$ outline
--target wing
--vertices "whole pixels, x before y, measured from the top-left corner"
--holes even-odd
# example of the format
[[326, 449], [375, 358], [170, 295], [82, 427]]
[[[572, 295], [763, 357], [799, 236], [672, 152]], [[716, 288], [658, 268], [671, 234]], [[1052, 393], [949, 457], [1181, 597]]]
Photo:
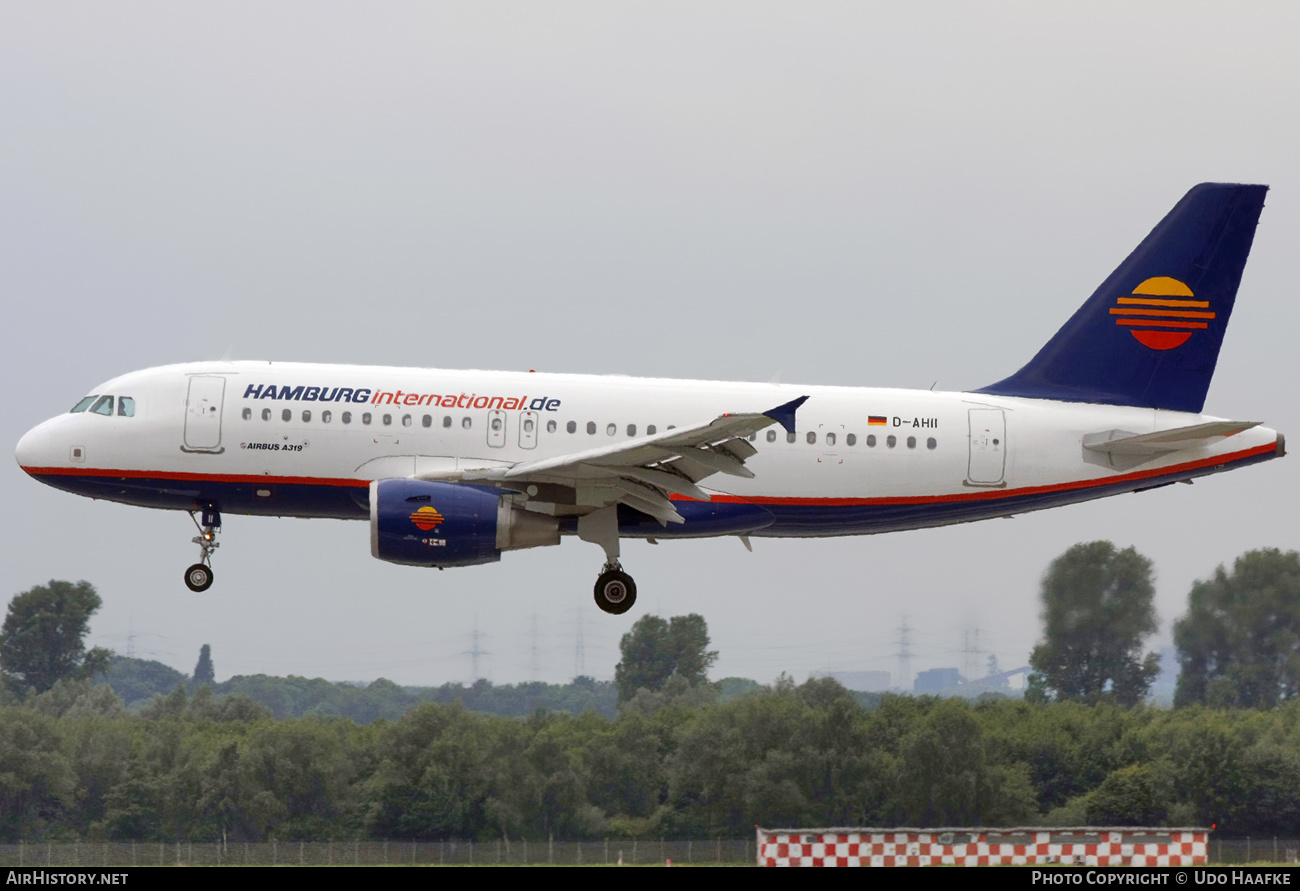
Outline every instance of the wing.
[[758, 451], [746, 439], [753, 434], [775, 423], [794, 433], [795, 412], [809, 397], [804, 396], [763, 413], [725, 413], [708, 422], [684, 428], [671, 429], [631, 441], [510, 466], [421, 474], [418, 478], [466, 482], [528, 492], [531, 500], [550, 504], [558, 515], [580, 515], [614, 504], [624, 504], [659, 520], [661, 524], [685, 522], [668, 497], [677, 494], [708, 502], [710, 495], [696, 484], [716, 472], [744, 478], [754, 477], [744, 462]]

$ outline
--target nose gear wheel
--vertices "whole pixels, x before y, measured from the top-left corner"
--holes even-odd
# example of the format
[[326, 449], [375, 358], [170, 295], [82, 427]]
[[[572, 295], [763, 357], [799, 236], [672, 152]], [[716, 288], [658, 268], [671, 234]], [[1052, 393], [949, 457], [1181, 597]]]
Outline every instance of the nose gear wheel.
[[200, 532], [191, 540], [200, 547], [200, 561], [190, 566], [185, 572], [185, 584], [192, 592], [204, 592], [213, 584], [214, 574], [211, 565], [211, 555], [219, 546], [216, 537], [221, 525], [220, 513], [216, 506], [209, 504], [202, 507], [202, 521], [196, 520], [194, 510], [188, 513]]
[[190, 566], [185, 572], [185, 582], [188, 588], [196, 593], [205, 591], [211, 586], [213, 579], [213, 573], [210, 567], [202, 563], [197, 563]]

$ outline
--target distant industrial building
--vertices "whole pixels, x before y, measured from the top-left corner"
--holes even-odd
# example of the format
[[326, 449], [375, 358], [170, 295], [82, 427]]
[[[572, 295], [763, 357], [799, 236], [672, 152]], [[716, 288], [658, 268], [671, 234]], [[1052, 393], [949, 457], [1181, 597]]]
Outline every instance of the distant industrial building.
[[814, 671], [811, 676], [815, 678], [828, 677], [834, 679], [850, 691], [863, 692], [887, 692], [890, 688], [890, 673], [885, 671]]
[[966, 682], [957, 668], [935, 668], [918, 673], [914, 685], [914, 693], [922, 695], [944, 695], [949, 691], [962, 685]]

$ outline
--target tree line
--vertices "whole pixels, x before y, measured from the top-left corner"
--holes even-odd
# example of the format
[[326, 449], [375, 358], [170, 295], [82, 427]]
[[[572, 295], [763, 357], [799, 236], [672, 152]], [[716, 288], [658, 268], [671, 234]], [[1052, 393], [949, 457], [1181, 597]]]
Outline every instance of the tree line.
[[409, 687], [381, 678], [366, 685], [297, 676], [238, 675], [221, 682], [206, 682], [155, 661], [116, 656], [111, 657], [105, 674], [95, 676], [94, 682], [109, 685], [129, 709], [146, 706], [158, 695], [166, 695], [180, 685], [191, 695], [203, 686], [210, 686], [216, 697], [245, 696], [267, 707], [273, 717], [344, 717], [365, 724], [379, 719], [396, 720], [413, 708], [430, 701], [447, 704], [461, 701], [468, 710], [503, 716], [525, 716], [539, 709], [580, 713], [589, 709], [613, 718], [617, 705], [617, 686], [612, 682], [578, 676], [568, 683], [524, 682], [517, 684], [495, 684], [483, 679], [470, 684], [452, 682], [433, 687]]
[[1300, 813], [1300, 704], [1290, 702], [1271, 710], [1164, 709], [998, 699], [975, 702], [889, 695], [871, 712], [831, 679], [783, 680], [725, 703], [703, 702], [704, 688], [641, 690], [614, 717], [541, 711], [523, 720], [475, 713], [458, 704], [424, 704], [396, 720], [362, 724], [343, 718], [273, 719], [266, 708], [241, 695], [219, 699], [205, 686], [191, 697], [182, 687], [139, 711], [128, 711], [108, 687], [67, 680], [21, 703], [0, 706], [0, 840], [265, 841], [384, 839], [706, 838], [745, 835], [755, 826], [1128, 825], [1217, 825], [1225, 834], [1290, 834]]
[[[891, 696], [872, 699], [873, 710], [829, 678], [796, 684], [788, 678], [723, 699], [706, 675], [715, 658], [702, 617], [641, 618], [624, 637], [615, 681], [619, 703], [612, 714], [539, 710], [524, 718], [477, 713], [461, 702], [420, 704], [394, 719], [363, 722], [321, 713], [277, 720], [271, 709], [244, 694], [218, 695], [212, 685], [181, 686], [133, 711], [109, 688], [88, 681], [108, 655], [82, 646], [84, 623], [100, 604], [89, 584], [54, 583], [15, 598], [0, 634], [0, 662], [7, 684], [0, 701], [0, 839], [112, 839], [146, 841], [407, 839], [698, 838], [747, 834], [754, 825], [1212, 825], [1229, 834], [1291, 834], [1300, 812], [1300, 703], [1294, 702], [1300, 582], [1300, 556], [1272, 551], [1251, 551], [1194, 588], [1188, 612], [1176, 625], [1183, 671], [1177, 709], [1163, 710], [1141, 704], [1152, 666], [1141, 645], [1154, 627], [1150, 562], [1134, 552], [1100, 542], [1073, 547], [1050, 565], [1042, 585], [1044, 640], [1034, 651], [1034, 679], [1027, 699], [948, 700]], [[194, 676], [214, 677], [211, 652], [203, 652]], [[33, 645], [43, 635], [55, 655]], [[45, 621], [51, 609], [66, 621]]]

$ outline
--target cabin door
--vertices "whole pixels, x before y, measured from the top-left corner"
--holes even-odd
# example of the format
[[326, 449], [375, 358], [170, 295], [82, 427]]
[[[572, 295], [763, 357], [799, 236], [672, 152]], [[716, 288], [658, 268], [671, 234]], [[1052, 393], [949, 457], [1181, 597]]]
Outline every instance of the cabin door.
[[187, 451], [222, 452], [221, 441], [222, 407], [225, 382], [224, 377], [208, 375], [190, 376], [186, 405], [183, 449]]
[[969, 458], [967, 484], [977, 486], [996, 486], [1005, 485], [1004, 480], [1006, 446], [1005, 419], [1003, 409], [969, 409]]

